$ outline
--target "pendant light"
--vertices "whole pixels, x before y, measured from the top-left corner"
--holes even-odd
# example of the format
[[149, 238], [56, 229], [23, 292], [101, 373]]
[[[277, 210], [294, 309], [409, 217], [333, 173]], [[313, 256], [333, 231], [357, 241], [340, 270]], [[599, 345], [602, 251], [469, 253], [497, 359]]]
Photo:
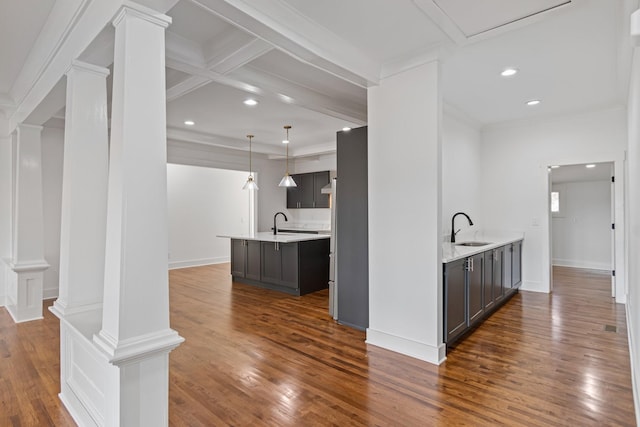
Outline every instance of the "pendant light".
[[242, 188], [244, 189], [242, 190], [259, 190], [259, 189], [254, 179], [252, 171], [252, 138], [255, 136], [250, 134], [251, 135], [246, 135], [249, 140], [249, 159], [250, 173], [246, 182]]
[[286, 171], [285, 175], [282, 179], [279, 184], [280, 187], [297, 187], [297, 185], [293, 179], [289, 174], [288, 163], [288, 156], [289, 136], [288, 134], [291, 127], [290, 125], [285, 125], [284, 128], [286, 131], [286, 139], [282, 141], [286, 146]]

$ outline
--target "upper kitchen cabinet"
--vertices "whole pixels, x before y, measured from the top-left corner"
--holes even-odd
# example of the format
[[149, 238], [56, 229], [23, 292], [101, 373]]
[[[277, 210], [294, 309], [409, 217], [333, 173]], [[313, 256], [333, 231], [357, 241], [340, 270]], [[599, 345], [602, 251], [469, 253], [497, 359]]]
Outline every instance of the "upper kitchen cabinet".
[[328, 194], [322, 194], [321, 189], [330, 182], [329, 171], [297, 174], [291, 175], [298, 187], [291, 187], [287, 188], [287, 208], [329, 208], [329, 198]]

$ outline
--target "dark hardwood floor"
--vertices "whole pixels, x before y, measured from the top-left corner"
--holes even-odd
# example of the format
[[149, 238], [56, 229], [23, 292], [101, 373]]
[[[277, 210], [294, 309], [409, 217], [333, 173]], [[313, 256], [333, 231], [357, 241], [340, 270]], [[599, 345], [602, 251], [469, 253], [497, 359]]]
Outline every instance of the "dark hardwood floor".
[[[338, 325], [327, 315], [327, 291], [296, 297], [231, 282], [228, 264], [170, 271], [172, 325], [187, 341], [171, 353], [170, 394], [170, 424], [177, 426], [250, 426], [377, 425], [383, 426], [480, 425], [570, 426], [635, 425], [624, 309], [611, 300], [609, 276], [585, 270], [554, 268], [554, 295], [521, 292], [458, 345], [440, 367], [364, 344], [364, 333]], [[0, 400], [0, 426], [69, 425], [72, 421], [57, 399], [59, 370], [57, 319], [46, 312], [45, 320], [15, 325], [4, 309], [0, 313]]]

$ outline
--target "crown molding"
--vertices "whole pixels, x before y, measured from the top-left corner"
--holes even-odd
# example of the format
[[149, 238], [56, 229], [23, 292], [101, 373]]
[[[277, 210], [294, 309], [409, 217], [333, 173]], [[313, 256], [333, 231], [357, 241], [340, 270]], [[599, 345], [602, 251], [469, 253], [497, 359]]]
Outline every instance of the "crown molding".
[[[187, 142], [239, 151], [248, 151], [249, 147], [247, 141], [243, 139], [226, 137], [221, 135], [208, 134], [187, 130], [171, 127], [167, 127], [167, 139], [177, 141]], [[273, 145], [257, 143], [254, 141], [252, 145], [252, 152], [267, 155], [275, 155], [280, 153]]]

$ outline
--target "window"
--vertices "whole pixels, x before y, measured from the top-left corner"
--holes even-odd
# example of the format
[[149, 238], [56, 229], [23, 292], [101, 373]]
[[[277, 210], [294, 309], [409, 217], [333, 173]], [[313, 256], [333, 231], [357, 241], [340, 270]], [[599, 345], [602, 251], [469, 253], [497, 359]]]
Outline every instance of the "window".
[[552, 213], [556, 213], [560, 212], [560, 199], [559, 192], [557, 191], [552, 191], [551, 194], [551, 204], [550, 202], [551, 207], [551, 211]]

